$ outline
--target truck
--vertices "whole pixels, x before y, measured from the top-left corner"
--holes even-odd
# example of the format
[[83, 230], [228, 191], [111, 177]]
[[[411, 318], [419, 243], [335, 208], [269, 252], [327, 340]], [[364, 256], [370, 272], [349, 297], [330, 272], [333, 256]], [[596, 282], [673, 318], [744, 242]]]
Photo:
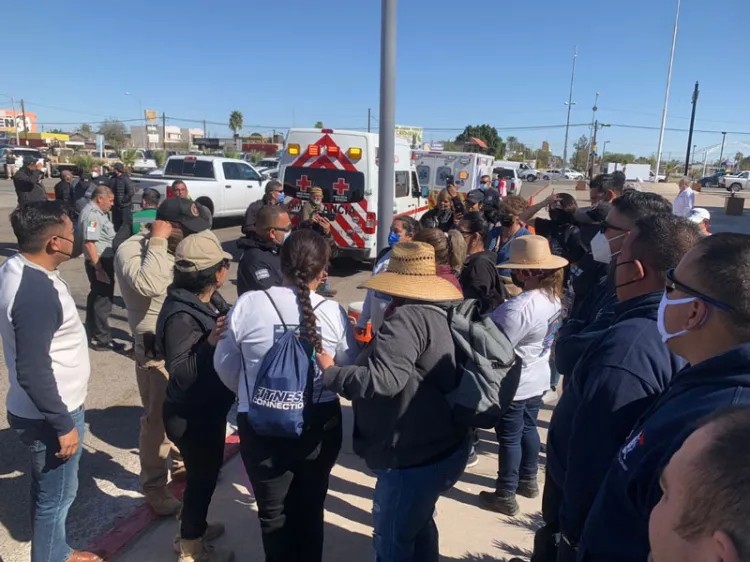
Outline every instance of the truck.
[[529, 166], [526, 162], [504, 161], [495, 161], [495, 168], [513, 169], [517, 170], [518, 177], [529, 182], [533, 182], [541, 177], [541, 171], [532, 166]]
[[750, 180], [750, 171], [745, 171], [735, 174], [728, 174], [723, 176], [719, 181], [719, 185], [724, 188], [733, 193], [746, 189]]
[[302, 206], [310, 197], [311, 189], [316, 186], [322, 189], [324, 213], [331, 223], [331, 236], [338, 249], [338, 256], [362, 260], [373, 260], [377, 254], [377, 232], [379, 228], [390, 229], [392, 220], [398, 216], [411, 216], [418, 219], [428, 208], [427, 192], [422, 192], [409, 142], [401, 138], [395, 138], [394, 173], [394, 201], [392, 211], [385, 217], [378, 217], [379, 145], [379, 134], [347, 130], [291, 128], [288, 133], [280, 162], [279, 177], [284, 189], [293, 223], [297, 224]]
[[[607, 163], [604, 167], [604, 173], [611, 174], [617, 171], [621, 171], [625, 173], [627, 181], [653, 182], [656, 177], [653, 173], [649, 164], [640, 164], [630, 163], [625, 165], [617, 163]], [[666, 181], [666, 178], [661, 175], [657, 178], [659, 182]]]
[[428, 191], [429, 199], [429, 208], [434, 207], [437, 203], [437, 195], [446, 185], [447, 177], [453, 177], [460, 196], [464, 197], [468, 192], [479, 188], [480, 178], [485, 175], [492, 176], [495, 158], [491, 156], [475, 153], [467, 153], [415, 150], [414, 152], [419, 184]]
[[142, 190], [146, 187], [156, 189], [164, 199], [173, 197], [171, 186], [175, 180], [182, 180], [186, 185], [191, 198], [206, 207], [214, 217], [244, 216], [245, 211], [251, 203], [262, 198], [268, 181], [250, 164], [240, 160], [213, 156], [191, 155], [171, 156], [167, 161], [163, 176], [145, 176], [132, 178], [136, 187], [135, 204], [140, 202]]
[[131, 170], [136, 173], [145, 173], [157, 168], [156, 162], [150, 150], [145, 150], [139, 148], [133, 149], [136, 157]]

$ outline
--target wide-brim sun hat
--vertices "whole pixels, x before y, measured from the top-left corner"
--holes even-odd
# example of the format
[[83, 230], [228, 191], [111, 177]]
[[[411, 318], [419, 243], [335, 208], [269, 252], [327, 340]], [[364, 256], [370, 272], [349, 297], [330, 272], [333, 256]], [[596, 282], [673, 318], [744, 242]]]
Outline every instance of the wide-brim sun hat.
[[511, 241], [509, 259], [508, 261], [497, 265], [498, 268], [509, 269], [552, 270], [563, 268], [569, 264], [568, 260], [561, 257], [552, 255], [549, 243], [547, 239], [541, 236], [533, 235], [527, 235], [516, 238]]
[[395, 297], [428, 302], [441, 302], [462, 300], [464, 295], [450, 282], [436, 275], [436, 264], [434, 247], [428, 244], [420, 242], [402, 242], [394, 245], [389, 263], [386, 271], [372, 277], [358, 288], [369, 289]]

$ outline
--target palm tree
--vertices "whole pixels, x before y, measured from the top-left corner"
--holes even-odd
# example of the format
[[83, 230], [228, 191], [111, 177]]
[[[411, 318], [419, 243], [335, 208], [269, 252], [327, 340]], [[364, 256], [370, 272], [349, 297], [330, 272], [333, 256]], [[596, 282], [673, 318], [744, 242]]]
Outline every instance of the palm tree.
[[513, 136], [509, 136], [506, 140], [506, 145], [509, 151], [514, 153], [517, 149], [518, 141], [517, 137]]
[[322, 121], [317, 121], [315, 124], [314, 128], [318, 129], [322, 129], [324, 128], [323, 123]]
[[238, 133], [243, 127], [243, 114], [239, 111], [235, 110], [230, 114], [229, 123], [229, 127], [233, 132], [235, 138], [238, 137]]

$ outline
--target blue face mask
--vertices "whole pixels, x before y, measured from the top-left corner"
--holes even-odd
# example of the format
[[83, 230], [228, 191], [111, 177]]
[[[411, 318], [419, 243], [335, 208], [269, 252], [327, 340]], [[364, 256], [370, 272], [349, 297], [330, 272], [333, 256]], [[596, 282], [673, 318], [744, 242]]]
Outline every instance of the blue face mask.
[[483, 183], [479, 185], [479, 189], [482, 191], [484, 191], [486, 190], [488, 186], [485, 184]]
[[282, 244], [286, 242], [291, 234], [291, 230], [286, 232], [285, 233], [282, 242]]
[[278, 198], [278, 202], [279, 204], [283, 204], [285, 199], [285, 195], [284, 192], [280, 192]]
[[389, 246], [393, 246], [399, 242], [400, 240], [400, 235], [393, 232], [390, 232], [389, 236], [388, 237], [388, 242]]

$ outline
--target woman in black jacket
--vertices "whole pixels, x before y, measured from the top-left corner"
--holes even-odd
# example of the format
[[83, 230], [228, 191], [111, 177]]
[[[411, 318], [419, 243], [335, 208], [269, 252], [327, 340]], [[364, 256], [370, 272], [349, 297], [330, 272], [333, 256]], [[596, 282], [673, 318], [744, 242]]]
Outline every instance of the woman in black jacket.
[[226, 327], [224, 316], [230, 308], [217, 291], [226, 281], [231, 255], [223, 251], [219, 241], [210, 230], [186, 237], [175, 250], [174, 284], [170, 288], [157, 322], [157, 342], [164, 355], [169, 378], [163, 410], [164, 425], [168, 436], [177, 446], [183, 456], [187, 475], [179, 531], [180, 561], [228, 562], [233, 554], [204, 544], [224, 532], [223, 524], [207, 524], [206, 517], [223, 460], [227, 414], [234, 400], [234, 394], [220, 380], [213, 366], [214, 349]]
[[465, 298], [477, 299], [481, 304], [481, 314], [488, 314], [494, 310], [508, 298], [508, 293], [496, 267], [497, 254], [490, 250], [485, 250], [485, 243], [489, 230], [489, 225], [481, 212], [474, 211], [465, 215], [459, 224], [458, 229], [466, 241], [468, 258], [461, 272], [459, 279]]
[[456, 228], [455, 220], [456, 212], [454, 206], [453, 199], [447, 190], [443, 189], [439, 193], [437, 197], [437, 203], [436, 207], [426, 212], [419, 221], [424, 229], [434, 228], [439, 229], [445, 233]]

